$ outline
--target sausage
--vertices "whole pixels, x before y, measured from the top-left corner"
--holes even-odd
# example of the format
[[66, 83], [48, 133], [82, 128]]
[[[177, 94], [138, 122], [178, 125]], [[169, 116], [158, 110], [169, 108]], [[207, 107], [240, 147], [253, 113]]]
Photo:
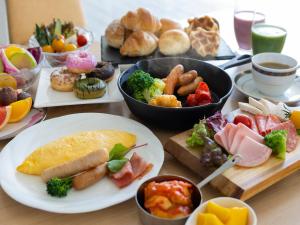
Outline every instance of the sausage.
[[194, 92], [196, 89], [199, 83], [199, 82], [203, 81], [203, 78], [201, 77], [197, 77], [193, 82], [184, 86], [181, 86], [177, 91], [178, 95], [183, 96], [185, 96]]
[[68, 177], [79, 173], [95, 167], [108, 161], [109, 157], [109, 156], [108, 152], [104, 149], [100, 150], [94, 151], [78, 159], [70, 161], [54, 167], [49, 168], [43, 171], [41, 175], [42, 179], [46, 182], [52, 178], [55, 177], [63, 178], [64, 177]]
[[107, 163], [104, 163], [92, 169], [86, 171], [77, 175], [73, 178], [73, 182], [72, 184], [74, 189], [79, 190], [81, 190], [90, 186], [102, 179], [106, 174], [107, 172]]
[[178, 64], [172, 69], [169, 75], [168, 75], [165, 83], [166, 83], [164, 90], [164, 94], [173, 95], [174, 91], [175, 88], [178, 82], [179, 77], [184, 71], [184, 67], [180, 64]]
[[194, 81], [194, 80], [198, 75], [197, 71], [196, 70], [193, 70], [189, 71], [179, 76], [178, 83], [181, 86], [187, 85], [188, 84]]

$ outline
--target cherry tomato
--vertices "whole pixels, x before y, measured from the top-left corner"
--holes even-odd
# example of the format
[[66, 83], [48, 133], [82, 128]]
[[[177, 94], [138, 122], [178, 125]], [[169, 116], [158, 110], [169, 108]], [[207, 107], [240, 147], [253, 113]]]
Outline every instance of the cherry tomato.
[[51, 45], [46, 45], [42, 47], [42, 50], [43, 52], [54, 53], [54, 51]]
[[85, 36], [83, 35], [78, 35], [77, 38], [77, 43], [79, 47], [81, 47], [87, 44], [87, 40]]
[[196, 95], [197, 100], [200, 101], [206, 101], [206, 100], [211, 102], [212, 98], [211, 99], [211, 95], [209, 91], [204, 91], [200, 89], [197, 89], [195, 93]]
[[237, 115], [234, 119], [233, 123], [237, 125], [238, 123], [242, 123], [243, 124], [251, 129], [252, 129], [252, 120], [246, 115]]
[[61, 38], [57, 39], [59, 38], [54, 38], [52, 42], [52, 48], [55, 49], [53, 50], [57, 52], [61, 52], [63, 51], [65, 46], [64, 39]]
[[198, 105], [198, 100], [197, 102], [196, 95], [194, 94], [189, 94], [187, 98], [187, 105], [190, 106], [194, 106]]
[[197, 89], [205, 91], [208, 91], [209, 93], [209, 88], [207, 84], [208, 83], [203, 82], [199, 82]]

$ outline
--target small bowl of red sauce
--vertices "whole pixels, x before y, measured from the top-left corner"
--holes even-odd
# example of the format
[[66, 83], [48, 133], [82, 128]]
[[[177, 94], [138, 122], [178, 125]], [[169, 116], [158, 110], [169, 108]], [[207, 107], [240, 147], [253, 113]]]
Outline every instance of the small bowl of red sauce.
[[139, 188], [135, 197], [137, 206], [139, 210], [139, 216], [144, 225], [183, 225], [192, 212], [202, 203], [202, 196], [200, 191], [194, 183], [187, 179], [179, 176], [169, 175], [164, 175], [152, 178], [144, 182]]

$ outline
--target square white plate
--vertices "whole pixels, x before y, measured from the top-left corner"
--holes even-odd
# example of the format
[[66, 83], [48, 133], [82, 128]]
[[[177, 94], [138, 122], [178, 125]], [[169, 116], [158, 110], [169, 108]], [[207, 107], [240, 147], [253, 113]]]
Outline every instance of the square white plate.
[[120, 69], [116, 67], [114, 77], [112, 81], [108, 83], [107, 88], [105, 95], [101, 98], [93, 99], [81, 99], [77, 98], [73, 92], [59, 92], [52, 89], [50, 83], [50, 75], [54, 70], [61, 69], [58, 67], [53, 68], [43, 68], [40, 73], [39, 82], [34, 103], [34, 107], [37, 108], [72, 105], [91, 104], [103, 103], [118, 102], [123, 100], [123, 98], [117, 87], [117, 80], [120, 74]]

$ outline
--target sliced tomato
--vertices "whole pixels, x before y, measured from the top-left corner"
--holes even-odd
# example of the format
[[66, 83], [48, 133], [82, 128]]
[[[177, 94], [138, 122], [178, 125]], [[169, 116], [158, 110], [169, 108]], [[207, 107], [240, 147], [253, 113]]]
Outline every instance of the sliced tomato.
[[241, 123], [243, 124], [251, 129], [252, 129], [252, 120], [246, 115], [241, 115], [243, 114], [235, 116], [233, 123], [237, 125], [237, 124]]
[[206, 82], [199, 82], [197, 89], [209, 92], [210, 91], [208, 86]]
[[197, 102], [196, 95], [194, 94], [189, 94], [187, 98], [187, 105], [190, 106], [194, 106], [198, 105], [198, 100]]

